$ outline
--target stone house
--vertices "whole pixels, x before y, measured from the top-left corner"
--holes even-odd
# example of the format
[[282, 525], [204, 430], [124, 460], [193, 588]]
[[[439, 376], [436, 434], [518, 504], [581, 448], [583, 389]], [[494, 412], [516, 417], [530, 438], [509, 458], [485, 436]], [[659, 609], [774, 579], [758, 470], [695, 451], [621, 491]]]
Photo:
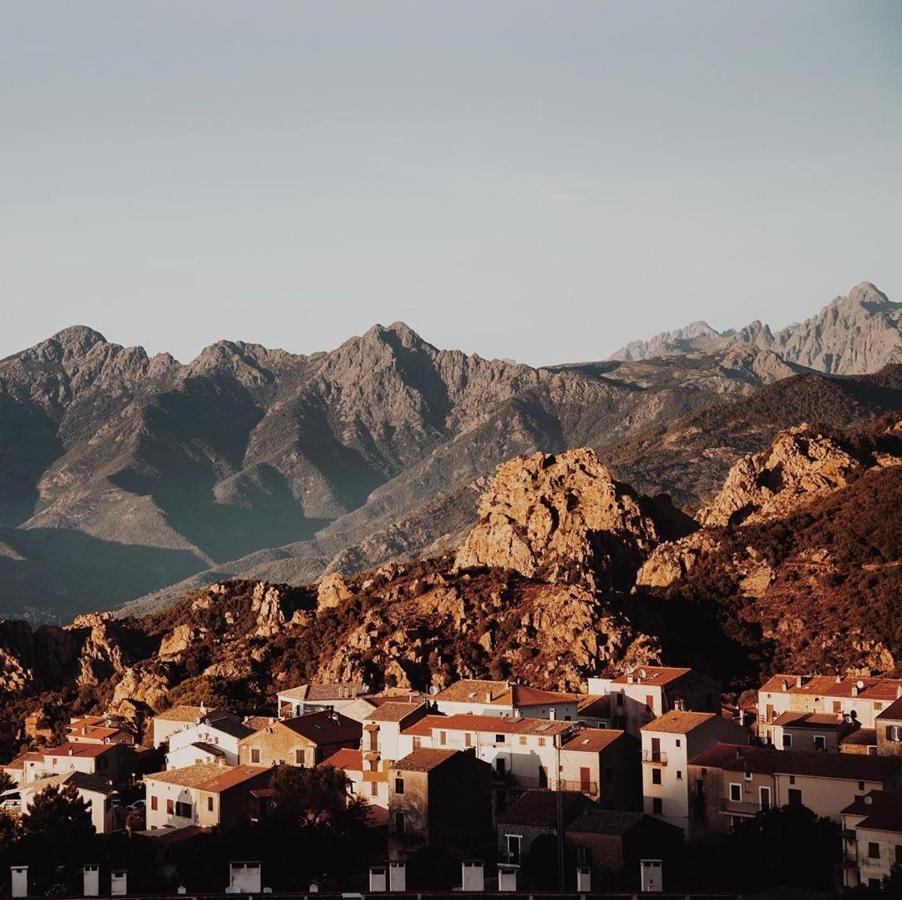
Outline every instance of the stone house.
[[240, 740], [238, 754], [240, 765], [270, 766], [283, 764], [312, 768], [342, 748], [358, 749], [362, 733], [361, 724], [333, 711], [322, 711], [274, 722]]
[[390, 860], [403, 860], [424, 846], [436, 846], [466, 854], [482, 843], [491, 833], [492, 799], [491, 768], [471, 753], [448, 749], [423, 749], [411, 752], [388, 768], [388, 847]]

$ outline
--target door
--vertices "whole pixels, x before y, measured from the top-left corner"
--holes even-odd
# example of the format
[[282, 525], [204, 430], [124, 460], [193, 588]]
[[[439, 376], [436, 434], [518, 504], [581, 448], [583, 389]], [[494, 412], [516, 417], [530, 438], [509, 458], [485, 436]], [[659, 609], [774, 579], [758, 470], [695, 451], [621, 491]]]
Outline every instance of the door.
[[538, 783], [539, 788], [548, 788], [548, 774], [546, 766], [540, 766], [539, 768]]
[[660, 738], [654, 737], [651, 740], [651, 747], [652, 761], [661, 761], [661, 745]]
[[580, 767], [580, 789], [582, 793], [589, 793], [591, 790], [591, 781], [590, 777], [591, 773], [589, 767]]
[[759, 789], [759, 801], [760, 809], [764, 811], [771, 809], [771, 788], [762, 786]]

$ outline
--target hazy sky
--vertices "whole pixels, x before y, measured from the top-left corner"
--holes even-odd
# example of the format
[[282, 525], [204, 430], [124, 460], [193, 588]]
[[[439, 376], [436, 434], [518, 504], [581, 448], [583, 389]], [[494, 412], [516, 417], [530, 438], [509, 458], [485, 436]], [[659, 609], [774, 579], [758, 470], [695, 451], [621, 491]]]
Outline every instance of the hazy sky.
[[117, 342], [170, 351], [184, 361], [218, 338], [240, 338], [301, 352], [329, 348], [378, 321], [404, 320], [435, 344], [536, 363], [604, 357], [626, 341], [703, 317], [720, 328], [759, 318], [778, 326], [806, 316], [860, 280], [872, 280], [894, 299], [902, 299], [902, 2], [605, 0], [362, 2], [51, 2], [0, 0], [0, 357], [73, 323], [89, 324]]

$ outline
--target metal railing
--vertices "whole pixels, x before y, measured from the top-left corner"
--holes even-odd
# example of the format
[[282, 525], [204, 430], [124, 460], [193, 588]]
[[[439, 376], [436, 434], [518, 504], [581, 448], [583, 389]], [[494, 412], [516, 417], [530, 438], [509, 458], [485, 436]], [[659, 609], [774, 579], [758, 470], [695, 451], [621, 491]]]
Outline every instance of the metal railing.
[[748, 815], [753, 816], [760, 812], [762, 808], [760, 804], [748, 801], [736, 801], [728, 799], [721, 799], [720, 804], [720, 810], [724, 813], [736, 815]]
[[643, 750], [642, 753], [642, 759], [643, 763], [659, 765], [667, 765], [667, 753], [663, 751]]

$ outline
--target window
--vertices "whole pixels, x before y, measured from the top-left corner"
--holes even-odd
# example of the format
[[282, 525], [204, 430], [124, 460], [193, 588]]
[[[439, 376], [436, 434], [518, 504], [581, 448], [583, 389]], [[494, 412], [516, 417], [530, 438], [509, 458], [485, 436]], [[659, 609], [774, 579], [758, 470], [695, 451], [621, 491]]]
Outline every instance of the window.
[[403, 812], [396, 812], [394, 816], [394, 826], [395, 834], [402, 837], [405, 833], [405, 816]]
[[826, 740], [825, 736], [821, 735], [814, 735], [814, 749], [817, 750], [822, 751], [826, 750]]
[[520, 736], [519, 739], [519, 743], [522, 747], [527, 745], [527, 737], [525, 736]]
[[789, 778], [789, 783], [793, 785], [796, 783], [795, 780], [795, 775], [790, 775]]
[[677, 738], [675, 742], [675, 746], [678, 748], [682, 747], [681, 746], [681, 739], [679, 738]]
[[657, 798], [652, 798], [652, 814], [662, 815], [662, 798]]
[[260, 764], [260, 750], [257, 748], [251, 748], [251, 764]]
[[509, 834], [505, 836], [507, 857], [507, 861], [514, 863], [519, 863], [521, 858], [522, 836]]
[[440, 731], [439, 736], [439, 740], [441, 745], [445, 745], [447, 742], [447, 731]]
[[652, 783], [656, 785], [662, 784], [662, 770], [658, 768], [652, 768]]
[[150, 799], [150, 803], [151, 809], [155, 811], [158, 810], [158, 798], [156, 795], [152, 795]]
[[833, 701], [832, 707], [834, 714], [840, 714], [842, 711], [842, 705], [840, 701]]
[[378, 783], [375, 781], [370, 781], [370, 792], [373, 797], [378, 796]]
[[207, 810], [211, 812], [213, 811], [214, 807], [214, 801], [212, 796], [208, 796], [207, 801]]
[[802, 805], [802, 791], [799, 789], [788, 789], [788, 799], [789, 805]]
[[180, 801], [176, 801], [175, 806], [175, 816], [183, 818], [192, 818], [192, 804]]
[[399, 795], [404, 795], [404, 782], [403, 778], [397, 777], [395, 779], [395, 793]]
[[472, 737], [471, 733], [467, 732], [466, 734], [465, 732], [465, 746], [467, 747], [471, 747], [472, 745]]
[[538, 744], [541, 748], [542, 747], [546, 746], [546, 738], [542, 737], [538, 737]]
[[751, 768], [746, 768], [744, 772], [744, 778], [747, 782], [752, 780], [752, 773], [750, 769]]
[[304, 750], [301, 748], [295, 748], [295, 764], [300, 766], [304, 764]]
[[676, 779], [678, 780], [682, 780], [682, 771], [680, 770], [676, 770]]
[[420, 749], [422, 745], [422, 741], [421, 737], [415, 736], [413, 739], [413, 749]]
[[729, 788], [731, 802], [741, 802], [743, 789], [741, 784], [737, 783], [730, 783]]
[[782, 736], [782, 745], [783, 749], [792, 749], [792, 735], [785, 733]]
[[168, 815], [174, 814], [175, 809], [174, 800], [170, 798], [166, 801], [167, 806], [166, 807], [166, 811]]
[[495, 737], [495, 743], [504, 743], [505, 741], [505, 735], [501, 734], [496, 734]]
[[771, 792], [769, 787], [761, 786], [759, 789], [759, 806], [762, 811], [771, 809]]
[[878, 842], [868, 842], [868, 850], [867, 854], [869, 859], [880, 859], [880, 846]]

